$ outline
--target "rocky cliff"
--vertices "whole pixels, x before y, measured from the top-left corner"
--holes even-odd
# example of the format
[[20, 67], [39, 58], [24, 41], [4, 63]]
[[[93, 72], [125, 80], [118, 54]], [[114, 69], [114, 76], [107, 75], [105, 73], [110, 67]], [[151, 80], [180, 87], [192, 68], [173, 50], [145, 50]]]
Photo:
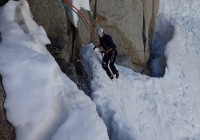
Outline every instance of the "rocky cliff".
[[72, 32], [68, 22], [70, 21], [66, 18], [65, 8], [64, 10], [63, 3], [59, 0], [43, 0], [41, 1], [27, 0], [29, 4], [31, 11], [33, 15], [33, 19], [40, 25], [42, 25], [45, 29], [49, 38], [51, 41], [51, 46], [60, 51], [58, 55], [58, 57], [62, 57], [65, 61], [69, 61], [71, 50], [71, 42], [70, 40], [71, 36], [71, 32]]
[[91, 0], [91, 7], [94, 19], [94, 24], [97, 26], [102, 26], [107, 33], [111, 34], [118, 47], [119, 55], [127, 55], [127, 57], [130, 57], [132, 64], [146, 66], [149, 58], [149, 46], [151, 43], [151, 39], [153, 32], [155, 17], [158, 5], [158, 0], [128, 0], [124, 1], [120, 0], [116, 1], [112, 0], [109, 1], [105, 0]]
[[[115, 42], [118, 48], [119, 52], [118, 62], [123, 65], [130, 67], [137, 66], [141, 66], [141, 69], [135, 69], [139, 71], [145, 67], [149, 59], [149, 45], [150, 47], [154, 26], [154, 22], [159, 0], [128, 0], [124, 1], [120, 0], [119, 1], [109, 0], [111, 1], [103, 0], [90, 0], [90, 5], [91, 11], [82, 10], [82, 11], [92, 27], [95, 29], [97, 26], [101, 26], [105, 29], [106, 33], [110, 34]], [[65, 3], [60, 0], [44, 0], [40, 2], [36, 2], [32, 0], [28, 0], [33, 16], [37, 23], [43, 26], [47, 32], [48, 36], [53, 44], [50, 47], [52, 52], [58, 57], [63, 59], [67, 62], [73, 62], [77, 67], [77, 60], [79, 60], [79, 50], [82, 45], [93, 42], [91, 40], [93, 37], [89, 32], [81, 19], [78, 22], [78, 26], [76, 30], [70, 22], [66, 12], [69, 7]]]
[[9, 1], [7, 0], [0, 0], [0, 6], [2, 6]]
[[75, 56], [74, 53], [78, 54], [73, 50], [75, 42], [74, 39], [75, 41], [76, 30], [70, 22], [68, 17], [67, 16], [63, 3], [61, 0], [44, 0], [36, 2], [35, 0], [27, 0], [29, 4], [31, 11], [33, 15], [33, 19], [40, 25], [44, 27], [51, 42], [51, 44], [46, 46], [48, 47], [47, 48], [54, 57], [60, 66], [63, 72], [67, 74], [75, 83], [78, 83], [76, 73], [76, 71], [73, 65], [73, 61]]

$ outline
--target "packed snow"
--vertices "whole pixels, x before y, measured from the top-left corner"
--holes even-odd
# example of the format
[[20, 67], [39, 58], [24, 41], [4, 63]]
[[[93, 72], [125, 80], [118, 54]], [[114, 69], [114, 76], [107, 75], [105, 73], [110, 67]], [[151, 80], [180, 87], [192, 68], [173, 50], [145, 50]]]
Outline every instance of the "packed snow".
[[[50, 43], [43, 28], [35, 23], [32, 19], [27, 2], [23, 0], [22, 3], [15, 1], [9, 1], [5, 6], [0, 8], [0, 29], [3, 41], [0, 44], [0, 73], [3, 78], [3, 84], [6, 94], [5, 106], [8, 119], [15, 127], [17, 135], [17, 140], [46, 140], [50, 139], [57, 140], [122, 140], [200, 140], [200, 85], [200, 41], [200, 1], [196, 0], [160, 0], [159, 4], [159, 8], [156, 21], [154, 39], [154, 54], [159, 57], [165, 55], [167, 62], [164, 78], [154, 78], [137, 73], [132, 70], [122, 66], [117, 65], [121, 76], [118, 79], [110, 80], [102, 68], [101, 64], [102, 58], [97, 49], [93, 50], [94, 44], [85, 45], [81, 50], [82, 57], [81, 62], [88, 77], [91, 81], [91, 99], [78, 89], [76, 85], [65, 75], [60, 70], [54, 59], [46, 49], [45, 45]], [[157, 60], [153, 60], [153, 66], [154, 73], [159, 75], [162, 72]], [[72, 1], [75, 6], [83, 7], [89, 4], [87, 0], [82, 1]], [[75, 23], [78, 21], [73, 19], [71, 20]]]
[[[93, 51], [93, 45], [91, 44], [86, 46], [81, 50], [82, 58], [82, 62], [89, 77], [91, 80], [92, 100], [96, 103], [98, 112], [103, 119], [108, 129], [109, 136], [111, 140], [184, 140], [200, 140], [200, 83], [200, 41], [200, 28], [199, 24], [200, 20], [200, 1], [196, 0], [160, 0], [159, 5], [159, 10], [157, 16], [155, 28], [154, 40], [156, 44], [154, 49], [154, 53], [160, 55], [165, 54], [167, 61], [167, 66], [165, 70], [165, 74], [163, 78], [153, 78], [139, 74], [127, 68], [121, 66], [117, 66], [120, 72], [120, 76], [119, 79], [111, 81], [102, 69], [101, 62], [101, 57], [97, 50]], [[153, 69], [156, 74], [160, 74], [160, 65], [154, 61]]]
[[2, 41], [0, 44], [0, 73], [3, 78], [3, 84], [6, 94], [6, 98], [4, 106], [6, 109], [6, 114], [8, 119], [14, 126], [16, 130], [16, 140], [48, 140], [50, 139], [55, 140], [78, 140], [82, 139], [87, 140], [108, 140], [107, 130], [102, 120], [98, 115], [95, 104], [91, 100], [91, 99], [78, 89], [76, 85], [64, 74], [61, 71], [54, 59], [46, 49], [45, 45], [50, 43], [50, 42], [43, 28], [35, 23], [31, 17], [30, 11], [27, 2], [24, 0], [19, 2], [15, 1], [9, 1], [5, 6], [0, 8], [0, 30], [2, 33]]

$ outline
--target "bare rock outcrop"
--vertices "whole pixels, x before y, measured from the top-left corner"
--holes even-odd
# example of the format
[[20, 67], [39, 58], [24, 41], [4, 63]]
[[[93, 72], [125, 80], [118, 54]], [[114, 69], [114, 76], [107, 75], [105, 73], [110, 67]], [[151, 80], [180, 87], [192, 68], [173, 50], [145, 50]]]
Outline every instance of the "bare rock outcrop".
[[2, 6], [8, 2], [8, 0], [0, 0], [0, 6]]
[[[151, 42], [154, 29], [155, 19], [156, 14], [159, 0], [128, 0], [124, 1], [106, 0], [90, 0], [90, 7], [91, 11], [81, 10], [92, 27], [102, 26], [107, 33], [111, 35], [118, 48], [119, 55], [124, 56], [118, 58], [126, 58], [130, 60], [128, 66], [132, 68], [137, 67], [137, 71], [142, 71], [147, 65], [149, 59]], [[57, 57], [64, 59], [67, 62], [71, 62], [76, 63], [79, 59], [79, 49], [84, 45], [90, 43], [93, 36], [88, 30], [84, 22], [80, 19], [79, 19], [77, 28], [73, 27], [68, 18], [66, 12], [69, 7], [60, 0], [51, 1], [44, 0], [38, 3], [32, 0], [28, 0], [34, 18], [36, 22], [44, 27], [52, 43], [52, 46], [61, 49], [57, 53]]]
[[150, 46], [154, 27], [155, 17], [157, 10], [158, 4], [158, 0], [130, 0], [122, 1], [108, 0], [110, 1], [104, 0], [91, 0], [90, 2], [91, 10], [93, 15], [94, 21], [94, 26], [102, 26], [105, 30], [108, 33], [112, 36], [118, 47], [119, 55], [127, 55], [127, 57], [130, 57], [132, 63], [137, 65], [146, 66], [149, 58], [149, 44]]
[[71, 27], [69, 21], [66, 16], [65, 10], [63, 4], [61, 0], [45, 0], [39, 1], [31, 0], [27, 0], [29, 4], [31, 11], [33, 15], [33, 19], [40, 25], [44, 27], [51, 42], [51, 46], [52, 46], [59, 49], [58, 57], [59, 57], [63, 58], [66, 62], [70, 61], [71, 53], [72, 52], [71, 41], [72, 36], [70, 33]]

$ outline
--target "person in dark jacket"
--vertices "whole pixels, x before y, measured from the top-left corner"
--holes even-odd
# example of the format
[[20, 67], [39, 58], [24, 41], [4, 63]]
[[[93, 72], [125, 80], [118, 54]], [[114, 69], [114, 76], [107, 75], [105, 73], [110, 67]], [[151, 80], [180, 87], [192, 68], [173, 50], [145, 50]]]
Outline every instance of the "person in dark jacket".
[[[116, 80], [119, 76], [119, 72], [116, 68], [114, 63], [115, 63], [116, 58], [118, 54], [118, 52], [117, 52], [115, 43], [113, 41], [111, 36], [107, 34], [106, 35], [104, 31], [100, 26], [96, 31], [99, 37], [99, 42], [101, 43], [97, 46], [102, 49], [103, 49], [103, 51], [99, 51], [104, 54], [103, 57], [102, 66], [104, 70], [105, 70], [107, 74], [110, 78], [111, 79], [115, 78], [112, 76], [114, 75], [116, 76]], [[109, 63], [109, 67], [108, 66]], [[110, 67], [110, 69], [108, 68]], [[111, 71], [109, 70], [111, 69]], [[112, 73], [110, 72], [112, 71]]]

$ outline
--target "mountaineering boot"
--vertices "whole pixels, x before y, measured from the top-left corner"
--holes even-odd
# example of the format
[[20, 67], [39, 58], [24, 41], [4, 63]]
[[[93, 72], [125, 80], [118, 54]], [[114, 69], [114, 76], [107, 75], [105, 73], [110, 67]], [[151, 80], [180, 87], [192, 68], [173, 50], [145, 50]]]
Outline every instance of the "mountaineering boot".
[[119, 72], [117, 72], [116, 75], [116, 80], [119, 76]]
[[112, 75], [110, 76], [109, 76], [111, 80], [114, 79], [113, 75]]

